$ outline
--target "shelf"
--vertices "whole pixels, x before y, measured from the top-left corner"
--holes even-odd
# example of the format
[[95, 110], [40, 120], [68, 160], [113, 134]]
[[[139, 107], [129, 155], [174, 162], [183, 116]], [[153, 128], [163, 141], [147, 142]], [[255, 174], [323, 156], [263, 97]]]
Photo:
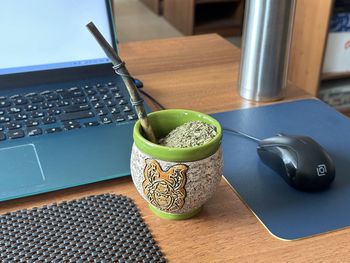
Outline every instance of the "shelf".
[[241, 34], [241, 25], [239, 22], [235, 22], [233, 19], [218, 19], [216, 20], [203, 22], [196, 25], [195, 24], [194, 33], [197, 34], [204, 34], [212, 32], [215, 32], [219, 34], [224, 36], [239, 35]]
[[322, 73], [321, 76], [321, 80], [330, 80], [339, 79], [350, 78], [350, 72], [343, 72], [339, 73]]
[[350, 118], [350, 109], [339, 109], [341, 110], [337, 110], [346, 116]]
[[[239, 27], [221, 27], [215, 29], [215, 34], [216, 33], [223, 37], [240, 36], [242, 33], [242, 29]], [[196, 27], [194, 30], [194, 34], [209, 34], [213, 32], [214, 32], [213, 29], [212, 29], [208, 27]]]
[[215, 3], [230, 2], [238, 2], [241, 0], [197, 0], [195, 1], [197, 5], [198, 4], [211, 3]]
[[214, 1], [204, 0], [200, 0], [201, 4], [196, 6], [195, 10], [196, 16], [195, 16], [193, 32], [195, 34], [203, 34], [208, 33], [215, 32], [224, 36], [240, 35], [242, 28], [242, 18], [243, 20], [242, 11], [242, 1], [238, 1], [218, 0]]
[[167, 0], [163, 0], [164, 6], [164, 16], [173, 26], [186, 35], [213, 33], [217, 33], [223, 36], [234, 36], [241, 35], [242, 29], [245, 0]]

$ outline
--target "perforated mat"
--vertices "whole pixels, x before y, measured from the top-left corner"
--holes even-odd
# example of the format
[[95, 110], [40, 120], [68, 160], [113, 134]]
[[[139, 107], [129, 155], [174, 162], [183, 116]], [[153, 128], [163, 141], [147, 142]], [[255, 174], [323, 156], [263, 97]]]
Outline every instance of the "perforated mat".
[[82, 199], [26, 210], [22, 210], [5, 214], [0, 216], [0, 262], [166, 262], [164, 257], [139, 213], [138, 209], [131, 199], [127, 197], [107, 194], [87, 197]]

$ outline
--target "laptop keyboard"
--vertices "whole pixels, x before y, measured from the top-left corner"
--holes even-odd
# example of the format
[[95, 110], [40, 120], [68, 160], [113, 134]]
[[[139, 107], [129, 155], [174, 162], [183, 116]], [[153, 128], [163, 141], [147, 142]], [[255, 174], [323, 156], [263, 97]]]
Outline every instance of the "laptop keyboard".
[[36, 136], [67, 131], [77, 129], [122, 122], [138, 118], [130, 104], [129, 97], [124, 94], [113, 82], [108, 83], [99, 83], [92, 85], [81, 87], [75, 87], [64, 89], [49, 90], [38, 93], [19, 94], [8, 97], [0, 96], [0, 141], [8, 139], [16, 139], [28, 136]]

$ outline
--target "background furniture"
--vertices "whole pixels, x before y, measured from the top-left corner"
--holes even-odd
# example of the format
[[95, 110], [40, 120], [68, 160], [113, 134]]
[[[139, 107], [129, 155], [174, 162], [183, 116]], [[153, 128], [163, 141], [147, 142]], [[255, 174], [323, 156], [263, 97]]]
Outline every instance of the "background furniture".
[[[288, 79], [290, 84], [300, 88], [302, 88], [312, 95], [316, 97], [321, 83], [326, 80], [335, 79], [350, 78], [350, 73], [322, 73], [323, 63], [326, 46], [330, 20], [335, 2], [334, 0], [297, 0], [297, 2], [291, 49], [289, 69], [289, 75]], [[350, 111], [341, 111], [349, 115]]]
[[163, 0], [163, 15], [171, 24], [184, 34], [187, 35], [211, 33], [217, 33], [223, 36], [237, 36], [241, 35], [242, 30], [244, 7], [244, 0]]
[[[132, 198], [140, 209], [141, 213], [162, 250], [170, 262], [282, 262], [290, 260], [295, 262], [340, 261], [347, 261], [350, 250], [350, 228], [302, 240], [287, 242], [272, 237], [223, 179], [217, 191], [198, 216], [190, 220], [180, 221], [170, 221], [158, 218], [148, 209], [147, 204], [139, 195], [133, 185], [130, 177], [127, 177], [54, 192], [0, 203], [0, 213], [79, 198], [90, 195], [104, 193], [124, 194]], [[143, 81], [145, 85], [145, 89], [168, 107], [188, 108], [209, 113], [220, 111], [257, 106], [257, 103], [241, 100], [236, 91], [240, 52], [228, 42], [216, 35], [199, 36], [120, 44], [121, 55], [126, 61], [130, 72]], [[311, 97], [303, 91], [292, 87], [287, 90], [287, 100]]]
[[[341, 73], [323, 74], [322, 69], [329, 28], [329, 23], [333, 10], [335, 4], [335, 0], [297, 0], [291, 48], [289, 69], [288, 76], [289, 84], [304, 89], [313, 96], [317, 96], [320, 85], [323, 81], [331, 79], [350, 78], [350, 73]], [[216, 32], [224, 36], [241, 34], [244, 9], [244, 1], [234, 0], [183, 0], [179, 1], [171, 0], [163, 0], [164, 4], [164, 17], [172, 24], [183, 33], [187, 35]], [[350, 109], [342, 112], [350, 115]]]
[[161, 13], [161, 1], [163, 0], [139, 0], [142, 2], [154, 12], [154, 13], [159, 14]]

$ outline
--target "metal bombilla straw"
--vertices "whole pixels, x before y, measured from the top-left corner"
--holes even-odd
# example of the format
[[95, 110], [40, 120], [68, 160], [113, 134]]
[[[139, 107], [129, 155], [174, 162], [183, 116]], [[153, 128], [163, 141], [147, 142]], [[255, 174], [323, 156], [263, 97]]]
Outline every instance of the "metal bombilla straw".
[[110, 45], [92, 22], [91, 22], [86, 25], [89, 30], [95, 38], [107, 56], [111, 61], [113, 65], [113, 68], [117, 74], [121, 76], [126, 87], [130, 95], [131, 99], [130, 100], [133, 107], [134, 105], [139, 120], [141, 125], [148, 140], [154, 143], [158, 143], [153, 130], [148, 120], [147, 115], [145, 109], [143, 105], [143, 100], [140, 95], [134, 83], [133, 79], [129, 73], [125, 65], [125, 62], [121, 60], [121, 59], [115, 51]]

